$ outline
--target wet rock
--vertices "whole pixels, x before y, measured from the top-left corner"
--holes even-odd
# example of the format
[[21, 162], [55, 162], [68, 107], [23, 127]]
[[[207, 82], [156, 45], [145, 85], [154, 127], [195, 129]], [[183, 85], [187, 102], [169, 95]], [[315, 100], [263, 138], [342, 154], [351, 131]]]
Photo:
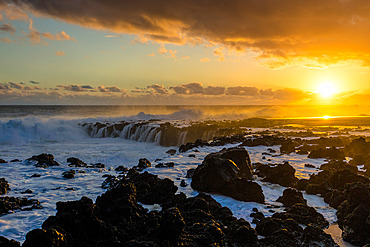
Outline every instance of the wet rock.
[[347, 198], [339, 205], [337, 213], [339, 227], [343, 230], [342, 235], [344, 240], [357, 245], [364, 245], [370, 243], [370, 235], [368, 234], [370, 231], [370, 185], [368, 184], [356, 183], [358, 184], [347, 184], [343, 195]]
[[263, 181], [274, 183], [287, 187], [296, 187], [298, 180], [295, 176], [295, 170], [288, 162], [284, 162], [286, 163], [274, 165], [273, 167], [265, 164], [257, 164], [256, 169], [257, 175], [261, 177], [264, 177]]
[[66, 171], [62, 173], [63, 177], [67, 179], [71, 179], [75, 177], [76, 171], [74, 170], [68, 170], [70, 171]]
[[285, 207], [291, 207], [295, 204], [297, 203], [306, 204], [307, 206], [307, 202], [303, 197], [303, 196], [302, 192], [296, 190], [291, 188], [286, 188], [288, 189], [285, 189], [282, 196], [277, 199], [277, 202], [281, 202]]
[[5, 247], [20, 247], [20, 243], [14, 240], [10, 240], [2, 236], [0, 236], [0, 246]]
[[311, 168], [316, 168], [314, 165], [310, 164], [306, 164], [308, 163], [304, 164], [304, 167]]
[[48, 154], [44, 153], [43, 154], [37, 155], [32, 157], [27, 160], [32, 161], [36, 161], [38, 162], [34, 165], [37, 167], [41, 167], [46, 168], [50, 166], [60, 166], [60, 165], [56, 160], [55, 162], [54, 157], [52, 154]]
[[123, 172], [127, 172], [128, 170], [129, 169], [123, 166], [117, 166], [119, 167], [115, 168], [115, 171]]
[[188, 157], [196, 158], [197, 157], [193, 154], [189, 154]]
[[170, 168], [175, 166], [174, 162], [169, 162], [165, 163], [160, 163], [154, 166], [157, 168]]
[[171, 156], [176, 154], [178, 152], [174, 149], [169, 149], [171, 150], [166, 151], [166, 153], [171, 155]]
[[6, 197], [0, 197], [0, 215], [10, 213], [15, 210], [29, 210], [41, 208], [39, 201], [35, 199], [29, 199], [25, 197], [19, 198], [14, 197], [10, 197], [4, 196]]
[[105, 168], [105, 165], [101, 163], [92, 163], [94, 164], [90, 164], [85, 167], [89, 168]]
[[291, 207], [287, 209], [285, 213], [275, 213], [272, 218], [276, 218], [284, 220], [289, 218], [294, 219], [297, 223], [302, 224], [307, 226], [311, 224], [322, 229], [326, 228], [329, 224], [327, 220], [324, 218], [322, 214], [318, 213], [315, 209], [315, 208], [308, 206], [304, 204], [296, 203]]
[[328, 247], [332, 246], [335, 247], [339, 247], [332, 238], [331, 235], [327, 234], [321, 229], [312, 225], [308, 225], [303, 231], [303, 236], [302, 234], [301, 240], [302, 246], [324, 246]]
[[308, 184], [308, 179], [299, 179], [297, 182], [297, 186], [295, 187], [299, 190], [306, 190], [306, 188]]
[[370, 154], [370, 142], [367, 142], [365, 138], [364, 137], [360, 137], [360, 138], [352, 140], [349, 144], [345, 146], [345, 150], [348, 155], [354, 157], [356, 154], [361, 155], [366, 155]]
[[185, 180], [181, 180], [180, 185], [182, 187], [186, 187], [188, 185]]
[[41, 174], [35, 174], [31, 175], [31, 178], [37, 177], [41, 177]]
[[140, 170], [147, 169], [145, 168], [151, 167], [151, 162], [145, 158], [141, 158], [140, 160], [139, 158], [139, 164], [138, 162], [137, 168]]
[[115, 176], [111, 175], [106, 175], [102, 176], [107, 178], [105, 180], [102, 184], [101, 187], [104, 189], [113, 188], [117, 183], [117, 182], [121, 181]]
[[50, 228], [45, 230], [43, 229], [36, 229], [31, 231], [27, 233], [25, 242], [23, 243], [22, 247], [48, 247], [52, 246], [65, 247], [71, 246], [69, 238], [71, 237], [68, 235], [62, 230], [60, 229]]
[[20, 193], [23, 194], [31, 194], [34, 192], [32, 190], [28, 189]]
[[186, 178], [192, 178], [196, 169], [194, 168], [192, 168], [188, 170], [186, 176]]
[[2, 159], [0, 159], [0, 164], [4, 163], [8, 163], [8, 162]]
[[69, 157], [71, 158], [67, 158], [67, 162], [69, 163], [68, 166], [75, 167], [86, 167], [87, 165], [86, 163], [79, 159], [74, 157]]
[[[47, 230], [52, 228], [57, 229], [62, 229], [65, 233], [65, 235], [70, 236], [70, 241], [68, 241], [68, 246], [96, 246], [99, 241], [106, 241], [113, 246], [115, 245], [117, 241], [116, 236], [118, 235], [115, 228], [98, 218], [97, 216], [98, 207], [94, 205], [92, 200], [83, 196], [80, 200], [67, 202], [57, 202], [57, 212], [55, 216], [50, 216], [42, 225], [42, 229], [47, 231]], [[113, 214], [118, 212], [113, 211], [113, 205], [116, 205], [114, 201], [111, 201]], [[41, 232], [39, 238], [47, 237]], [[117, 218], [119, 218], [119, 214], [116, 214]], [[97, 203], [98, 204], [99, 197], [98, 196]], [[36, 243], [37, 238], [34, 239]]]
[[0, 178], [0, 195], [6, 194], [9, 189], [10, 191], [10, 188], [8, 182], [4, 179], [6, 178]]
[[14, 159], [10, 161], [11, 163], [14, 162], [20, 162], [22, 161], [18, 159]]
[[330, 162], [323, 164], [320, 167], [321, 170], [334, 172], [336, 171], [340, 171], [347, 170], [354, 174], [356, 174], [358, 171], [357, 167], [352, 165], [350, 165], [346, 162], [342, 161], [330, 161]]
[[235, 164], [235, 163], [228, 159], [216, 157], [209, 157], [204, 160], [202, 164], [197, 167], [192, 177], [191, 187], [197, 190], [207, 192], [216, 193], [222, 190], [234, 179], [238, 178], [239, 168]]
[[344, 160], [345, 158], [345, 157], [344, 153], [340, 150], [333, 146], [334, 147], [328, 148], [330, 149], [324, 148], [320, 148], [313, 150], [309, 153], [308, 158], [312, 158], [313, 159], [318, 158], [322, 158], [338, 160]]
[[261, 187], [256, 183], [249, 181], [245, 178], [238, 178], [239, 168], [235, 164], [235, 163], [228, 159], [216, 157], [209, 157], [204, 160], [202, 164], [197, 167], [192, 178], [191, 187], [196, 190], [205, 192], [223, 194], [234, 198], [234, 199], [246, 201], [253, 201], [263, 203], [264, 201], [264, 196]]
[[[178, 188], [174, 184], [172, 180], [166, 178], [164, 179], [159, 179], [157, 175], [154, 175], [147, 172], [142, 173], [134, 173], [128, 176], [130, 183], [134, 184], [137, 190], [137, 198], [141, 203], [153, 205], [154, 204], [158, 204], [162, 205], [171, 202], [174, 198], [176, 192]], [[121, 181], [124, 182], [129, 182], [127, 181]]]
[[234, 162], [235, 164], [239, 169], [240, 170], [238, 176], [248, 178], [246, 179], [251, 179], [252, 177], [252, 170], [251, 163], [249, 155], [249, 153], [243, 148], [233, 147], [235, 148], [231, 148], [227, 149], [225, 148], [218, 152], [209, 154], [205, 158], [205, 160], [209, 158], [217, 158], [217, 157], [221, 158], [228, 159]]
[[283, 154], [289, 154], [295, 152], [295, 146], [292, 140], [290, 139], [288, 139], [288, 140], [282, 143], [280, 149], [280, 153]]

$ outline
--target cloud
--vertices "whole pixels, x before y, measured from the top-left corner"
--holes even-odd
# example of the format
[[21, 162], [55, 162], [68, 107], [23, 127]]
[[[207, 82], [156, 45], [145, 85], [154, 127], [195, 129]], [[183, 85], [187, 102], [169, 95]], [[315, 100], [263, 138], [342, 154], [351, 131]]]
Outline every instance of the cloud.
[[328, 1], [316, 0], [307, 1], [285, 0], [278, 1], [274, 0], [257, 1], [253, 0], [230, 0], [226, 5], [224, 0], [203, 1], [195, 0], [159, 0], [155, 1], [135, 0], [121, 1], [109, 0], [105, 1], [95, 0], [64, 1], [54, 0], [45, 1], [33, 0], [20, 0], [16, 1], [2, 0], [8, 3], [17, 4], [19, 11], [31, 10], [35, 15], [52, 18], [94, 29], [109, 31], [113, 33], [138, 34], [143, 39], [156, 41], [161, 43], [190, 44], [211, 44], [221, 45], [226, 48], [241, 51], [251, 52], [271, 67], [278, 67], [298, 64], [304, 66], [325, 66], [344, 61], [360, 60], [365, 64], [370, 65], [370, 35], [369, 31], [370, 11], [370, 0], [332, 0]]
[[173, 90], [178, 94], [200, 94], [204, 93], [204, 89], [201, 83], [196, 82], [190, 83], [179, 85], [180, 86], [171, 87], [169, 88]]
[[153, 53], [146, 55], [149, 57], [154, 57], [156, 55]]
[[12, 25], [8, 24], [3, 24], [1, 25], [0, 26], [0, 31], [2, 31], [12, 33], [16, 32], [15, 26], [14, 28]]
[[254, 96], [258, 94], [259, 93], [259, 89], [255, 87], [248, 87], [242, 86], [239, 86], [235, 87], [228, 87], [226, 91], [226, 94], [229, 95], [239, 95], [250, 96]]
[[60, 32], [54, 35], [49, 32], [43, 33], [39, 31], [35, 28], [33, 23], [33, 19], [30, 18], [29, 21], [29, 33], [24, 33], [30, 40], [34, 45], [37, 44], [41, 44], [48, 45], [48, 43], [43, 39], [55, 40], [59, 41], [68, 40], [76, 41], [76, 39], [72, 37], [63, 31]]
[[30, 80], [29, 82], [33, 84], [39, 84], [41, 83], [36, 81]]
[[162, 85], [156, 84], [151, 85], [147, 86], [147, 91], [151, 89], [155, 92], [154, 93], [163, 95], [165, 94], [169, 94], [169, 91]]
[[89, 90], [90, 89], [94, 89], [90, 86], [88, 85], [80, 86], [82, 85], [72, 84], [70, 85], [57, 85], [56, 87], [66, 91], [79, 92], [85, 92]]
[[115, 86], [110, 86], [106, 87], [102, 85], [98, 87], [99, 92], [112, 93], [110, 92], [115, 93], [121, 92], [123, 91], [119, 88]]
[[218, 60], [218, 61], [222, 61], [221, 62], [225, 60], [225, 57], [223, 51], [224, 48], [223, 47], [219, 47], [217, 48], [213, 51], [214, 55], [219, 57]]
[[166, 49], [162, 43], [158, 50], [159, 53], [163, 55], [167, 55], [173, 58], [176, 58], [176, 55], [177, 51], [176, 50]]
[[208, 62], [212, 59], [207, 58], [203, 58], [199, 60], [202, 62]]
[[24, 88], [21, 84], [16, 83], [12, 82], [8, 82], [11, 88], [18, 89], [20, 90]]
[[12, 40], [7, 37], [5, 38], [1, 38], [1, 41], [6, 43], [10, 43], [15, 41], [16, 40]]
[[61, 56], [65, 55], [65, 52], [61, 51], [57, 51], [55, 52], [56, 56]]

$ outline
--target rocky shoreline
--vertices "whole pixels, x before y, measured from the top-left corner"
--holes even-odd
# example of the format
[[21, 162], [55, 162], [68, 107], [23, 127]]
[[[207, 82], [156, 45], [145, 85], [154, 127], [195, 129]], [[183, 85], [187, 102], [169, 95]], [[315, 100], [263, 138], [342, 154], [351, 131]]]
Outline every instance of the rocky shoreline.
[[[257, 246], [337, 246], [331, 237], [323, 231], [329, 224], [321, 214], [307, 204], [300, 191], [321, 196], [329, 205], [337, 210], [338, 225], [343, 231], [343, 239], [356, 245], [370, 244], [370, 183], [368, 178], [370, 145], [364, 138], [351, 139], [346, 142], [340, 142], [336, 139], [324, 138], [313, 140], [286, 139], [266, 135], [249, 140], [239, 134], [231, 137], [220, 138], [210, 142], [200, 140], [180, 146], [179, 152], [183, 152], [203, 146], [240, 142], [239, 147], [226, 149], [207, 155], [199, 167], [187, 172], [192, 179], [191, 187], [200, 192], [198, 196], [188, 197], [182, 193], [176, 193], [178, 189], [170, 179], [162, 179], [144, 170], [151, 165], [149, 160], [141, 159], [136, 167], [130, 168], [120, 167], [115, 170], [121, 174], [114, 176], [108, 176], [103, 186], [108, 190], [96, 199], [95, 203], [85, 196], [78, 201], [58, 202], [56, 215], [50, 217], [43, 223], [42, 228], [33, 230], [28, 233], [22, 246]], [[254, 180], [256, 175], [265, 181], [287, 187], [278, 200], [286, 207], [284, 213], [275, 213], [268, 218], [255, 208], [251, 214], [255, 228], [245, 220], [234, 217], [230, 209], [222, 206], [209, 195], [204, 193], [221, 194], [238, 200], [264, 203], [265, 197], [261, 188]], [[269, 146], [280, 144], [280, 153], [299, 152], [316, 157], [324, 157], [330, 160], [321, 166], [321, 171], [307, 179], [299, 179], [295, 177], [295, 170], [289, 163], [273, 164], [251, 163], [249, 155], [244, 146], [262, 145]], [[10, 210], [31, 210], [40, 207], [38, 201], [33, 199], [11, 198], [2, 196], [0, 204], [0, 212], [6, 213]], [[46, 168], [59, 165], [51, 154], [40, 154], [29, 159], [35, 166]], [[70, 167], [103, 168], [103, 163], [87, 164], [77, 158], [72, 157], [67, 160]], [[0, 237], [0, 246], [20, 246], [19, 242]], [[0, 179], [0, 190], [4, 195], [10, 188], [5, 179]], [[148, 211], [142, 205], [159, 205], [160, 211]], [[67, 179], [72, 179], [77, 171], [72, 170], [62, 175]], [[357, 170], [357, 164], [363, 164], [366, 171], [361, 173]], [[174, 164], [163, 163], [159, 168], [171, 168]], [[349, 163], [343, 161], [343, 157], [352, 157]], [[271, 151], [266, 156], [275, 154]]]

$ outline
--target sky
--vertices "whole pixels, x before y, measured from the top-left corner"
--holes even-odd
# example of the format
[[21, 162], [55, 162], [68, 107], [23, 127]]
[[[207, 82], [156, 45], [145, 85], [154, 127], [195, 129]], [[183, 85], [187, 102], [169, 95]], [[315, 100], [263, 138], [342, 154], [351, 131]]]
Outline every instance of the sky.
[[155, 0], [61, 0], [0, 0], [0, 104], [58, 104], [197, 105], [201, 104], [230, 105], [287, 105], [292, 104], [317, 105], [370, 105], [370, 0], [279, 0]]

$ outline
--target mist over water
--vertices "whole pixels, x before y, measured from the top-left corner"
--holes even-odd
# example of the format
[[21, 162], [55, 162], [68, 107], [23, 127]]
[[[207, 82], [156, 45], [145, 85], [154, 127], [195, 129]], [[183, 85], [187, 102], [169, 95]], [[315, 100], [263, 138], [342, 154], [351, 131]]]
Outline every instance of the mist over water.
[[117, 117], [135, 120], [145, 120], [153, 118], [159, 119], [178, 120], [195, 120], [214, 119], [221, 120], [225, 119], [230, 120], [243, 119], [253, 117], [276, 118], [292, 118], [332, 116], [357, 116], [370, 114], [370, 106], [305, 106], [301, 105], [297, 106], [293, 105], [286, 106], [264, 105], [247, 105], [229, 106], [225, 105], [221, 106], [214, 105], [210, 106], [194, 106], [190, 105], [176, 106], [108, 106], [104, 105], [96, 106], [91, 106], [87, 105], [81, 106], [73, 106], [59, 105], [49, 106], [45, 105], [25, 106], [12, 106], [4, 105], [0, 107], [0, 120], [8, 120], [18, 118], [23, 118], [31, 116], [45, 119], [54, 118], [72, 119], [87, 118], [113, 118]]

